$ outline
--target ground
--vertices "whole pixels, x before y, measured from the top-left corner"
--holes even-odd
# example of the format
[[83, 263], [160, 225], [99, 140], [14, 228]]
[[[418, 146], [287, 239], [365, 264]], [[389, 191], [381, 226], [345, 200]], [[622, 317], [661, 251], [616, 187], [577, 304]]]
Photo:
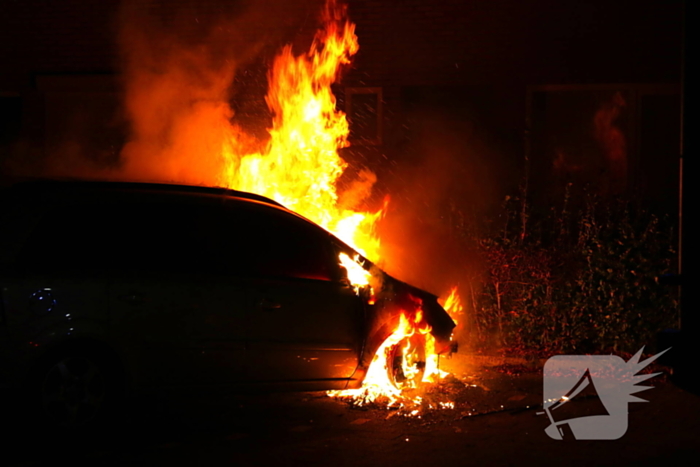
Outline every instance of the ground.
[[[355, 407], [346, 402], [328, 397], [325, 393], [300, 393], [202, 396], [182, 395], [154, 396], [138, 400], [124, 412], [122, 421], [103, 432], [77, 437], [55, 433], [47, 434], [21, 423], [21, 416], [7, 402], [2, 405], [4, 426], [19, 427], [5, 432], [2, 438], [0, 465], [17, 466], [52, 465], [68, 460], [73, 465], [107, 466], [326, 465], [542, 465], [697, 465], [700, 457], [700, 397], [679, 387], [667, 377], [659, 376], [649, 381], [655, 387], [640, 394], [650, 402], [629, 404], [629, 427], [622, 439], [606, 441], [555, 441], [543, 432], [549, 423], [546, 415], [538, 415], [542, 397], [542, 371], [538, 362], [531, 365], [460, 355], [442, 365], [453, 373], [423, 398], [426, 403], [448, 400], [455, 402], [454, 409], [427, 409], [418, 416], [410, 417], [382, 406]], [[593, 397], [574, 402], [583, 414], [598, 403]]]

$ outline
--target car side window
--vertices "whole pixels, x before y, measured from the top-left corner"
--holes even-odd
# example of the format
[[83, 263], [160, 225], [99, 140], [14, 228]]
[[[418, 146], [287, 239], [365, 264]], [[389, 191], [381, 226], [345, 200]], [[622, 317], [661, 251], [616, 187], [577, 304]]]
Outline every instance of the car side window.
[[206, 234], [212, 231], [206, 223], [209, 207], [190, 204], [146, 202], [121, 202], [83, 203], [59, 206], [49, 210], [43, 217], [25, 243], [18, 261], [31, 271], [78, 270], [111, 270], [186, 272], [196, 273], [211, 266], [211, 244]]
[[335, 279], [330, 243], [330, 235], [321, 228], [295, 216], [280, 210], [263, 206], [245, 206], [241, 203], [232, 203], [227, 215], [227, 225], [223, 232], [229, 232], [225, 250], [230, 261], [229, 266], [238, 273], [250, 273], [255, 275], [329, 281]]
[[59, 206], [49, 210], [39, 222], [22, 249], [19, 260], [28, 271], [120, 271], [236, 275], [278, 277], [329, 281], [335, 279], [334, 261], [327, 232], [319, 227], [281, 210], [242, 202], [224, 207], [219, 203], [197, 203], [175, 199], [158, 202], [134, 199], [128, 201], [88, 202]]
[[76, 269], [91, 268], [104, 263], [109, 252], [108, 245], [111, 239], [103, 235], [110, 231], [109, 216], [104, 216], [97, 206], [59, 206], [50, 208], [42, 217], [33, 230], [24, 244], [19, 257], [20, 264], [30, 271], [62, 271]]

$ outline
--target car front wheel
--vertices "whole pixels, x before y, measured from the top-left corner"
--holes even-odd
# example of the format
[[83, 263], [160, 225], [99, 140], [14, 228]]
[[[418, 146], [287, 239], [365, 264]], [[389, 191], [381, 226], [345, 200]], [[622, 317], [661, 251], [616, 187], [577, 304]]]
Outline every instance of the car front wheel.
[[421, 385], [425, 368], [425, 336], [416, 332], [414, 335], [406, 337], [390, 349], [387, 368], [391, 382], [399, 389], [406, 389], [419, 388]]

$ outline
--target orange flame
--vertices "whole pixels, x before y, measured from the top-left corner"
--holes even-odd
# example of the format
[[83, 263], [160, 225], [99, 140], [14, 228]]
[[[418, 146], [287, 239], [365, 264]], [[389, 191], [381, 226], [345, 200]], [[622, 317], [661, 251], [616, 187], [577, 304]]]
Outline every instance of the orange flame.
[[[391, 377], [391, 367], [390, 360], [397, 345], [414, 334], [415, 326], [402, 312], [397, 329], [384, 341], [375, 354], [366, 374], [362, 388], [336, 391], [329, 391], [328, 394], [333, 397], [343, 397], [354, 399], [358, 405], [373, 402], [384, 396], [388, 401], [388, 407], [393, 407], [398, 401], [403, 403], [402, 390], [394, 382]], [[404, 360], [401, 364], [401, 368], [404, 373], [413, 376], [418, 370]], [[410, 349], [405, 349], [403, 354], [408, 354]], [[416, 404], [421, 400], [414, 400]], [[406, 345], [411, 345], [409, 341]]]
[[[458, 289], [455, 285], [450, 291], [450, 293], [444, 301], [440, 300], [443, 307], [448, 313], [452, 319], [456, 324], [460, 324], [457, 318], [462, 312], [463, 308], [460, 297], [458, 293]], [[461, 316], [459, 319], [461, 320]]]

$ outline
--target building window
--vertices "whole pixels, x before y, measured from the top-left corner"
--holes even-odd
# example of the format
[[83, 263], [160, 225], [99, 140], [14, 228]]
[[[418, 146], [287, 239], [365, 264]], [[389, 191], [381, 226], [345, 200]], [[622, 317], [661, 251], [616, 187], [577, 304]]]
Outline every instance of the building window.
[[19, 137], [21, 127], [22, 111], [22, 101], [19, 95], [11, 94], [4, 94], [0, 93], [0, 147], [14, 143]]
[[350, 124], [350, 132], [349, 139], [351, 143], [361, 145], [377, 145], [382, 144], [382, 88], [378, 87], [352, 87], [345, 90], [346, 113]]
[[657, 84], [592, 84], [588, 85], [545, 85], [531, 86], [528, 90], [528, 138], [531, 195], [536, 199], [544, 199], [546, 204], [569, 197], [574, 200], [589, 192], [604, 197], [622, 195], [640, 200], [649, 200], [664, 206], [665, 212], [671, 212], [677, 203], [680, 123], [680, 95], [677, 85]]

